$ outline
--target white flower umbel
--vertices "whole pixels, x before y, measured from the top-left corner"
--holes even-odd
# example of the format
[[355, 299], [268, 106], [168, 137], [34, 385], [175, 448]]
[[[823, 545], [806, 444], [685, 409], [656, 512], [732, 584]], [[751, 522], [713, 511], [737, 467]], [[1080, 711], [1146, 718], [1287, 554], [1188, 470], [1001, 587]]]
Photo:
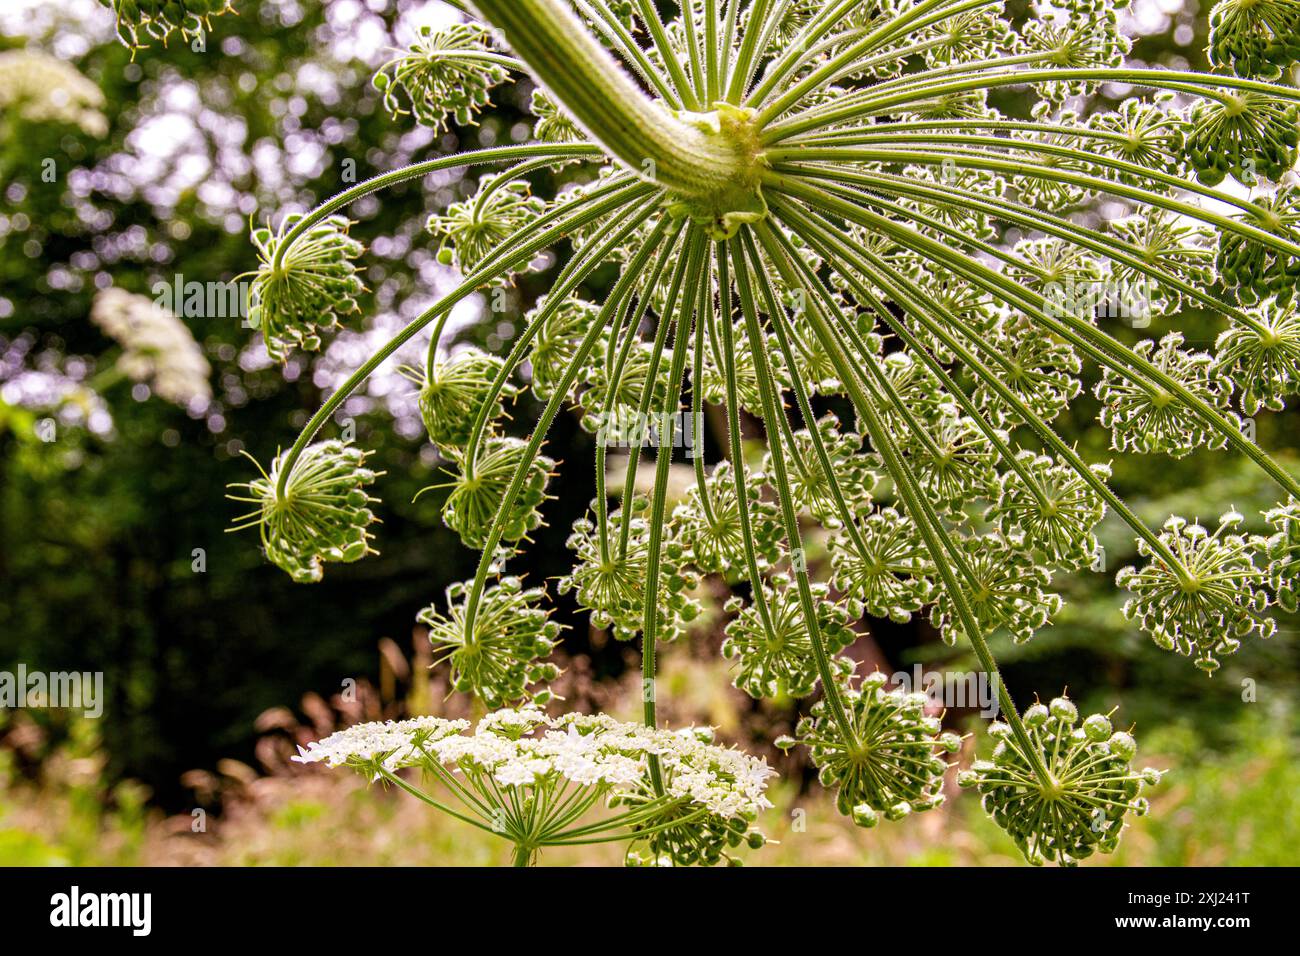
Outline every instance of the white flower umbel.
[[[773, 772], [764, 760], [711, 743], [711, 731], [692, 728], [676, 732], [621, 722], [604, 715], [567, 715], [553, 720], [534, 707], [489, 712], [471, 731], [469, 721], [433, 717], [359, 724], [300, 749], [296, 762], [352, 767], [372, 780], [383, 779], [461, 820], [511, 840], [518, 866], [533, 862], [540, 847], [628, 840], [674, 862], [734, 862], [726, 851], [745, 842], [761, 847], [764, 838], [750, 827], [761, 811], [771, 805], [764, 794]], [[396, 774], [399, 770], [417, 766], [437, 780], [462, 804], [464, 812], [452, 809]], [[602, 798], [616, 812], [582, 822]]]
[[104, 333], [119, 343], [123, 351], [117, 362], [118, 370], [129, 379], [149, 385], [160, 398], [182, 407], [206, 406], [212, 395], [209, 377], [211, 369], [200, 347], [185, 324], [173, 314], [146, 297], [109, 287], [97, 294], [92, 305], [90, 318]]
[[105, 97], [99, 87], [67, 63], [36, 50], [11, 50], [0, 53], [0, 109], [7, 118], [12, 116], [32, 124], [55, 123], [79, 127], [87, 135], [99, 138], [108, 133], [108, 121], [101, 111], [105, 104]]

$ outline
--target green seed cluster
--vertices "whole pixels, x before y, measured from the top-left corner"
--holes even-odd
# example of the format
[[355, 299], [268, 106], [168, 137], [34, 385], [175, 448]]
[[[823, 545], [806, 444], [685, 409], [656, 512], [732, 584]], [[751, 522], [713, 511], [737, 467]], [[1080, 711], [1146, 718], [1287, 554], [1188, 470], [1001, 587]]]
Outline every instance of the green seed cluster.
[[282, 495], [276, 490], [285, 455], [277, 456], [269, 472], [249, 483], [232, 486], [246, 491], [245, 495], [231, 495], [231, 499], [253, 503], [258, 509], [238, 519], [234, 531], [257, 525], [267, 557], [300, 584], [321, 581], [324, 562], [354, 562], [372, 552], [368, 528], [376, 519], [369, 506], [375, 500], [364, 491], [378, 476], [364, 465], [368, 453], [341, 441], [331, 440], [306, 446], [290, 472]]
[[1206, 528], [1176, 515], [1167, 520], [1158, 538], [1179, 559], [1182, 569], [1172, 568], [1143, 539], [1138, 542], [1139, 553], [1150, 561], [1140, 570], [1130, 566], [1119, 571], [1115, 582], [1133, 595], [1123, 606], [1124, 617], [1137, 623], [1160, 648], [1194, 658], [1195, 666], [1211, 674], [1220, 667], [1219, 657], [1234, 654], [1240, 647], [1240, 638], [1256, 632], [1267, 639], [1276, 629], [1276, 622], [1264, 614], [1270, 600], [1262, 586], [1265, 574], [1256, 566], [1253, 544], [1235, 529], [1245, 520], [1240, 513], [1230, 512], [1221, 517], [1219, 528], [1211, 535]]
[[[621, 509], [608, 516], [608, 535], [603, 544], [597, 524], [586, 516], [575, 521], [566, 545], [576, 554], [572, 572], [561, 579], [557, 588], [561, 594], [574, 592], [580, 605], [589, 610], [593, 628], [610, 629], [616, 640], [629, 641], [641, 634], [645, 622], [650, 526], [645, 516], [650, 502], [639, 494], [631, 502], [628, 515]], [[702, 607], [690, 594], [698, 585], [698, 575], [685, 566], [683, 548], [671, 540], [661, 544], [659, 580], [661, 591], [655, 598], [656, 640], [670, 642], [682, 635], [688, 625], [698, 617]]]
[[549, 688], [531, 689], [534, 684], [549, 684], [561, 673], [555, 664], [543, 659], [551, 655], [563, 628], [550, 619], [550, 609], [544, 606], [544, 588], [525, 589], [520, 579], [509, 575], [483, 591], [472, 627], [467, 624], [466, 605], [468, 590], [466, 583], [455, 583], [446, 589], [447, 609], [443, 611], [433, 604], [419, 612], [416, 620], [428, 626], [436, 663], [448, 661], [453, 690], [478, 696], [490, 708], [502, 707], [526, 699], [542, 705], [551, 699]]
[[[640, 434], [661, 421], [658, 411], [668, 407], [669, 377], [672, 359], [671, 349], [666, 349], [657, 360], [650, 342], [636, 341], [627, 351], [619, 370], [617, 358], [612, 369], [605, 361], [597, 360], [590, 367], [589, 386], [580, 394], [583, 413], [580, 423], [584, 430], [597, 435], [604, 434], [609, 442], [639, 444], [647, 436]], [[652, 375], [650, 406], [645, 419], [640, 416], [643, 394]]]
[[584, 142], [588, 139], [581, 129], [541, 88], [533, 90], [530, 111], [536, 119], [533, 130], [534, 139], [542, 142], [565, 143], [577, 143]]
[[[673, 539], [681, 548], [687, 561], [702, 573], [726, 574], [738, 579], [749, 579], [740, 506], [734, 471], [729, 461], [719, 462], [706, 477], [703, 486], [693, 485], [674, 510], [672, 518]], [[745, 471], [744, 492], [755, 562], [761, 573], [775, 564], [781, 556], [784, 533], [778, 507], [763, 497], [764, 474]]]
[[466, 276], [476, 270], [490, 254], [532, 220], [545, 213], [546, 203], [531, 194], [529, 184], [521, 179], [502, 183], [498, 180], [487, 179], [473, 197], [450, 205], [444, 213], [435, 213], [428, 218], [425, 228], [442, 243], [437, 256], [443, 264], [455, 264]]
[[[797, 589], [787, 575], [773, 575], [761, 598], [764, 603], [744, 605], [739, 597], [731, 597], [725, 606], [728, 612], [740, 612], [725, 628], [721, 654], [739, 666], [733, 683], [754, 698], [781, 696], [807, 697], [816, 685], [818, 676], [811, 635]], [[854, 602], [849, 606], [830, 600], [828, 586], [819, 583], [811, 585], [816, 611], [816, 624], [827, 653], [835, 655], [858, 637], [851, 624], [862, 616], [862, 608]], [[853, 665], [846, 661], [835, 661], [835, 667], [842, 672]]]
[[[979, 791], [985, 811], [1011, 836], [1028, 861], [1036, 865], [1053, 861], [1069, 867], [1097, 852], [1110, 853], [1116, 847], [1128, 813], [1145, 815], [1149, 804], [1140, 794], [1143, 787], [1158, 782], [1161, 773], [1149, 768], [1136, 773], [1129, 767], [1137, 749], [1133, 736], [1123, 731], [1114, 732], [1107, 716], [1095, 713], [1079, 724], [1078, 708], [1065, 697], [1058, 697], [1047, 706], [1037, 703], [1024, 710], [1023, 719], [1032, 749], [1028, 752], [1009, 726], [999, 722], [990, 727], [990, 734], [998, 741], [990, 761], [978, 761], [958, 776], [959, 785]], [[1041, 779], [1037, 764], [1046, 769], [1048, 780]]]
[[[1048, 560], [1060, 567], [1078, 569], [1091, 563], [1099, 545], [1093, 530], [1105, 515], [1105, 505], [1095, 489], [1074, 469], [1045, 455], [1022, 450], [1016, 458], [1025, 474], [1012, 469], [1002, 475], [999, 494], [985, 515], [986, 520], [996, 523], [1004, 538], [1020, 538], [1038, 548]], [[1103, 482], [1111, 476], [1109, 466], [1092, 465], [1092, 473]]]
[[[1292, 301], [1300, 281], [1300, 258], [1265, 245], [1250, 237], [1225, 230], [1220, 233], [1216, 267], [1226, 288], [1235, 294], [1239, 301], [1251, 305], [1271, 295], [1284, 305]], [[1294, 241], [1300, 234], [1300, 188], [1289, 185], [1278, 188], [1274, 193], [1251, 200], [1254, 209], [1245, 219], [1246, 223], [1269, 233]]]
[[[831, 413], [817, 420], [816, 427], [822, 447], [831, 466], [831, 475], [826, 472], [809, 429], [801, 429], [793, 433], [798, 462], [804, 466], [792, 468], [790, 475], [791, 494], [796, 505], [810, 514], [830, 530], [842, 526], [843, 517], [831, 485], [832, 476], [850, 515], [864, 514], [870, 510], [873, 490], [881, 480], [871, 458], [862, 454], [862, 436], [841, 429], [839, 419]], [[769, 474], [773, 472], [770, 455], [764, 460], [764, 470]]]
[[1300, 106], [1265, 94], [1249, 91], [1222, 94], [1222, 99], [1197, 101], [1190, 113], [1190, 129], [1186, 144], [1188, 157], [1200, 182], [1211, 187], [1217, 185], [1230, 175], [1243, 184], [1254, 185], [1260, 177], [1277, 182], [1295, 166], [1300, 155]]
[[939, 806], [945, 800], [941, 790], [948, 765], [942, 754], [956, 754], [961, 744], [959, 735], [942, 731], [940, 718], [926, 715], [926, 694], [918, 692], [885, 691], [886, 676], [878, 670], [866, 676], [856, 690], [846, 683], [843, 698], [847, 713], [847, 732], [835, 719], [824, 700], [819, 700], [799, 723], [794, 736], [779, 738], [776, 746], [787, 750], [798, 744], [807, 746], [823, 787], [836, 789], [837, 808], [861, 827], [875, 827], [881, 815], [892, 821]]
[[117, 30], [122, 42], [133, 49], [145, 48], [152, 38], [165, 42], [173, 32], [179, 32], [185, 40], [203, 36], [207, 29], [209, 18], [233, 11], [229, 0], [100, 0], [100, 4], [112, 8], [117, 16]]
[[[1200, 448], [1223, 448], [1227, 438], [1206, 423], [1203, 416], [1169, 390], [1137, 382], [1106, 367], [1094, 393], [1103, 405], [1098, 421], [1112, 432], [1112, 447], [1118, 451], [1143, 454], [1162, 453], [1181, 458]], [[1231, 396], [1232, 384], [1216, 365], [1209, 353], [1182, 349], [1184, 338], [1180, 332], [1170, 332], [1157, 343], [1154, 339], [1145, 339], [1134, 346], [1134, 352], [1212, 407], [1225, 408]]]
[[1292, 497], [1286, 503], [1268, 511], [1265, 517], [1276, 532], [1263, 541], [1268, 561], [1266, 572], [1270, 585], [1273, 589], [1279, 606], [1290, 613], [1295, 613], [1300, 605], [1300, 501]]
[[[759, 830], [751, 828], [751, 822], [741, 817], [724, 817], [703, 813], [697, 806], [682, 800], [653, 815], [633, 829], [633, 837], [625, 858], [626, 865], [634, 867], [661, 866], [712, 866], [725, 861], [729, 866], [741, 866], [743, 861], [727, 852], [745, 846], [757, 850], [766, 844], [766, 839]], [[612, 806], [637, 808], [654, 800], [653, 790], [646, 788], [641, 795], [621, 795], [610, 802]]]
[[1211, 12], [1208, 51], [1211, 63], [1218, 67], [1230, 67], [1238, 76], [1271, 79], [1279, 77], [1283, 71], [1300, 60], [1300, 7], [1292, 0], [1220, 0]]
[[1254, 415], [1262, 407], [1274, 411], [1284, 411], [1286, 398], [1300, 391], [1300, 312], [1293, 303], [1287, 307], [1269, 299], [1249, 313], [1257, 324], [1251, 325], [1236, 320], [1216, 341], [1216, 364], [1232, 379], [1239, 389], [1241, 410], [1247, 415]]
[[508, 77], [504, 65], [481, 57], [491, 48], [491, 30], [478, 23], [466, 22], [435, 30], [428, 26], [421, 27], [418, 40], [401, 56], [384, 65], [373, 78], [373, 86], [382, 93], [385, 107], [394, 116], [409, 112], [422, 124], [436, 130], [445, 130], [449, 115], [460, 125], [472, 124], [477, 113], [490, 104], [489, 91]]
[[[419, 410], [431, 442], [445, 453], [461, 452], [469, 442], [475, 420], [491, 393], [492, 384], [505, 365], [501, 358], [471, 348], [435, 365], [431, 373], [424, 374], [418, 397]], [[490, 421], [501, 413], [502, 399], [515, 395], [517, 388], [507, 382], [501, 390], [487, 416]]]
[[933, 579], [934, 567], [914, 522], [894, 508], [876, 509], [859, 523], [857, 538], [844, 534], [833, 537], [830, 548], [834, 585], [852, 598], [862, 603], [867, 614], [904, 623], [933, 599], [936, 586]]
[[[493, 436], [486, 440], [478, 454], [461, 459], [442, 513], [446, 526], [457, 532], [466, 546], [480, 550], [486, 546], [493, 524], [500, 512], [515, 471], [528, 453], [527, 442], [508, 436]], [[548, 496], [546, 490], [555, 462], [546, 456], [537, 455], [529, 465], [523, 487], [501, 517], [501, 541], [510, 544], [518, 542], [542, 525], [541, 506]]]
[[303, 218], [299, 215], [286, 216], [277, 233], [262, 227], [251, 233], [261, 262], [251, 284], [248, 320], [263, 334], [266, 349], [272, 358], [283, 362], [295, 346], [314, 351], [321, 346], [320, 331], [337, 327], [339, 315], [360, 311], [356, 299], [364, 289], [354, 261], [365, 251], [361, 243], [347, 235], [351, 224], [344, 216], [330, 216], [313, 225], [284, 248], [278, 266], [275, 260], [290, 230]]
[[[535, 338], [529, 357], [532, 375], [532, 391], [539, 400], [546, 401], [551, 397], [576, 359], [580, 344], [600, 313], [599, 306], [582, 299], [568, 296], [554, 308], [542, 323]], [[543, 296], [525, 316], [525, 324], [530, 326], [549, 304]], [[591, 363], [576, 377], [576, 381], [590, 381]]]
[[[1004, 628], [1016, 643], [1025, 643], [1038, 631], [1046, 627], [1063, 605], [1060, 595], [1046, 590], [1051, 582], [1051, 571], [1036, 562], [1031, 553], [996, 534], [959, 539], [963, 560], [972, 577], [966, 596], [968, 607], [985, 633], [994, 633]], [[966, 626], [948, 589], [939, 588], [930, 615], [931, 623], [939, 629], [945, 642], [953, 646], [967, 639]]]

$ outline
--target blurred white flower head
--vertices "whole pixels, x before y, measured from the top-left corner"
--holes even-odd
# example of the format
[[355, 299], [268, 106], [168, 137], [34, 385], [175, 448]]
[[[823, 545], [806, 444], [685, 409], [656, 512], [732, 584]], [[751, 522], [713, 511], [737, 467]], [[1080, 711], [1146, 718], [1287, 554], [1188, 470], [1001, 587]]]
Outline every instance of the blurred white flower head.
[[103, 137], [108, 132], [108, 122], [101, 109], [105, 104], [105, 98], [100, 88], [67, 63], [42, 52], [29, 50], [0, 51], [0, 105], [6, 112], [13, 110], [17, 116], [29, 123], [58, 123], [79, 126], [88, 136]]
[[122, 346], [123, 352], [116, 365], [131, 380], [147, 383], [160, 398], [185, 408], [204, 407], [211, 399], [210, 366], [188, 328], [175, 316], [146, 297], [110, 287], [97, 294], [91, 308], [91, 320]]

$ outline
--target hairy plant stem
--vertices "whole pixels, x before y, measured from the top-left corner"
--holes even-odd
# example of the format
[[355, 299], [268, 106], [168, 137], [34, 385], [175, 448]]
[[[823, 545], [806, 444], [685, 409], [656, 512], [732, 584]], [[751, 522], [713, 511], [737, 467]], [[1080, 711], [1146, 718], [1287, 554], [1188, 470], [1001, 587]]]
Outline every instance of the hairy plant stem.
[[443, 170], [473, 165], [542, 158], [559, 159], [567, 157], [585, 159], [604, 159], [603, 152], [598, 146], [586, 144], [528, 144], [465, 152], [408, 165], [373, 177], [344, 190], [312, 210], [290, 228], [278, 245], [272, 263], [273, 270], [283, 269], [284, 254], [296, 239], [328, 216], [345, 208], [358, 199], [387, 187]]
[[[502, 254], [465, 279], [460, 285], [414, 319], [356, 369], [326, 400], [300, 433], [281, 466], [276, 489], [277, 498], [283, 498], [289, 477], [299, 456], [329, 417], [380, 365], [431, 322], [440, 318], [439, 333], [446, 317], [457, 303], [513, 267], [527, 262], [537, 253], [565, 236], [569, 230], [600, 217], [627, 202], [641, 198], [654, 191], [652, 186], [631, 182], [621, 189], [616, 189], [580, 213], [545, 230], [531, 228], [524, 231], [537, 234], [529, 241], [516, 246], [523, 233], [514, 237], [514, 242], [507, 244]], [[529, 225], [537, 227], [541, 219]]]
[[[680, 409], [680, 398], [695, 302], [689, 294], [681, 297], [676, 314], [676, 332], [668, 385], [668, 396], [660, 415], [655, 482], [650, 514], [643, 622], [642, 656], [643, 720], [647, 727], [656, 728], [656, 643], [659, 617], [660, 569], [662, 538], [666, 514], [666, 499], [673, 447], [673, 418]], [[706, 237], [698, 230], [692, 228], [686, 238], [686, 271], [685, 286], [689, 290], [697, 286], [704, 259]], [[652, 755], [649, 766], [652, 784], [657, 795], [663, 793], [662, 774], [657, 757]], [[667, 315], [660, 317], [661, 324], [667, 326]]]
[[[834, 159], [899, 164], [944, 165], [947, 161], [958, 167], [976, 169], [1070, 185], [1131, 200], [1201, 221], [1225, 231], [1241, 235], [1291, 256], [1300, 256], [1300, 244], [1204, 208], [1138, 187], [1085, 174], [1037, 166], [1023, 157], [1012, 158], [958, 151], [945, 151], [935, 148], [920, 150], [852, 148], [823, 150], [802, 148], [798, 152], [799, 163], [774, 164], [774, 168], [788, 169], [792, 167], [801, 173], [810, 170], [806, 164]], [[1216, 200], [1223, 199], [1220, 195], [1208, 189], [1170, 177], [1171, 182], [1190, 192], [1198, 192]], [[1092, 157], [1088, 160], [1095, 165], [1112, 165], [1112, 161]], [[1248, 211], [1252, 210], [1250, 204], [1239, 200], [1235, 204]]]
[[[729, 243], [748, 341], [752, 348], [764, 417], [770, 432], [769, 450], [783, 523], [804, 621], [810, 640], [814, 662], [822, 684], [822, 692], [847, 747], [852, 748], [857, 742], [852, 723], [848, 719], [840, 688], [833, 675], [818, 621], [816, 603], [812, 593], [807, 561], [786, 469], [778, 422], [784, 417], [773, 383], [758, 317], [758, 312], [745, 261], [745, 248], [752, 248], [752, 240], [747, 235], [734, 237]], [[723, 322], [724, 352], [734, 354], [730, 322]], [[817, 428], [812, 422], [809, 429]]]
[[[950, 94], [1024, 84], [1085, 81], [1119, 83], [1215, 98], [1221, 95], [1219, 88], [1261, 93], [1294, 102], [1300, 102], [1300, 90], [1269, 83], [1239, 78], [1232, 75], [1121, 67], [1091, 67], [1020, 70], [982, 74], [972, 78], [927, 84], [927, 74], [914, 74], [898, 92], [881, 95], [875, 87], [828, 104], [812, 107], [765, 129], [762, 138], [764, 144], [770, 144], [807, 132], [886, 112], [895, 107]], [[760, 119], [766, 121], [772, 117], [765, 113]]]
[[1300, 498], [1300, 483], [1206, 401], [1135, 352], [1088, 323], [1065, 312], [1057, 318], [1048, 311], [1045, 299], [974, 259], [963, 255], [939, 242], [817, 188], [792, 179], [781, 177], [780, 190], [845, 219], [887, 233], [897, 242], [931, 260], [941, 264], [1039, 321], [1100, 364], [1111, 369], [1126, 380], [1148, 389], [1154, 386], [1178, 398], [1235, 448], [1247, 456], [1287, 492]]
[[[504, 519], [521, 491], [552, 423], [576, 380], [578, 372], [595, 346], [616, 305], [627, 295], [637, 272], [645, 266], [662, 241], [667, 224], [662, 216], [648, 238], [620, 278], [600, 314], [586, 334], [542, 413], [503, 498], [484, 545], [475, 577], [466, 602], [465, 619], [465, 633], [472, 633], [480, 599], [495, 560], [495, 553], [504, 531]], [[611, 244], [624, 238], [650, 217], [656, 205], [652, 200], [628, 220], [623, 234], [608, 240]]]
[[[617, 356], [607, 362], [606, 371], [608, 384], [602, 407], [608, 411], [614, 407], [619, 387], [630, 351], [637, 339], [637, 331], [649, 308], [651, 299], [649, 291], [657, 287], [670, 257], [677, 247], [680, 229], [665, 242], [638, 300], [637, 306], [622, 328], [623, 335], [611, 335], [609, 344], [611, 353], [617, 345]], [[597, 522], [600, 539], [601, 561], [610, 561], [608, 523], [608, 505], [605, 473], [608, 441], [596, 441], [596, 496]], [[629, 449], [629, 462], [622, 500], [626, 504], [630, 499], [635, 481], [635, 463], [640, 449], [635, 446]], [[645, 420], [652, 391], [648, 391], [654, 380], [652, 370], [641, 398], [638, 423]], [[626, 520], [620, 531], [620, 557], [625, 557], [629, 541], [630, 529]]]
[[[979, 623], [968, 605], [951, 567], [939, 557], [947, 552], [958, 565], [966, 563], [939, 518], [921, 490], [888, 431], [879, 419], [873, 401], [863, 388], [862, 372], [851, 365], [838, 337], [820, 308], [822, 295], [833, 305], [833, 299], [820, 283], [806, 283], [789, 263], [798, 256], [785, 237], [763, 222], [753, 227], [769, 258], [787, 283], [808, 293], [808, 315], [814, 332], [836, 369], [873, 444], [884, 460], [900, 496], [926, 542], [976, 656], [996, 688], [1000, 704], [1010, 725], [1031, 761], [1042, 785], [1051, 785], [1052, 778], [1032, 744], [1027, 730], [1006, 687]], [[888, 388], [888, 380], [869, 362], [868, 369], [882, 387]]]
[[[663, 313], [657, 325], [651, 349], [650, 362], [638, 401], [635, 426], [639, 428], [649, 421], [659, 369], [671, 324], [668, 320], [677, 306], [690, 256], [680, 256], [674, 269], [667, 291]], [[610, 379], [609, 399], [605, 407], [612, 408], [614, 396], [622, 379], [624, 365], [628, 354], [635, 344], [640, 341], [638, 334], [640, 322], [650, 304], [652, 286], [646, 286], [637, 321], [629, 324], [623, 339], [619, 364]], [[621, 500], [626, 505], [633, 500], [641, 453], [641, 443], [633, 442], [630, 447]], [[620, 526], [619, 557], [626, 558], [630, 544], [631, 522], [624, 520]], [[683, 221], [673, 236], [674, 242], [680, 235]]]
[[[918, 184], [903, 177], [890, 174], [846, 173], [837, 169], [812, 172], [813, 176], [825, 179], [828, 192], [860, 205], [868, 204], [943, 233], [956, 245], [963, 245], [1032, 274], [1043, 275], [1041, 268], [1012, 253], [945, 224], [931, 216], [880, 198], [875, 193], [920, 199], [931, 205], [960, 201], [972, 208], [1015, 224], [1034, 228], [1125, 265], [1250, 328], [1258, 330], [1261, 326], [1258, 319], [1141, 257], [1137, 248], [1108, 234], [1087, 230], [1064, 219], [987, 197], [980, 198], [952, 187], [935, 184]], [[846, 183], [868, 187], [874, 192], [860, 192], [847, 188]]]
[[[561, 0], [474, 0], [484, 17], [502, 30], [514, 51], [574, 119], [628, 169], [682, 197], [709, 197], [725, 191], [734, 179], [746, 174], [744, 158], [723, 139], [706, 134], [695, 125], [676, 118], [647, 98]], [[667, 61], [681, 71], [674, 56]]]
[[[805, 219], [780, 199], [789, 226], [823, 256], [841, 256], [853, 269], [836, 269], [857, 295], [873, 303], [868, 290], [852, 271], [856, 269], [870, 279], [887, 274], [893, 281], [878, 279], [887, 293], [898, 287], [907, 289], [899, 297], [913, 315], [976, 375], [1020, 416], [1036, 435], [1070, 466], [1183, 581], [1191, 580], [1185, 566], [1150, 527], [1133, 513], [1127, 506], [1092, 469], [993, 372], [918, 304], [918, 300], [938, 313], [938, 306], [916, 286], [870, 253], [859, 254], [835, 237], [824, 221], [811, 214]], [[994, 432], [942, 367], [920, 344], [909, 331], [882, 307], [874, 308], [926, 363], [991, 440]], [[1001, 440], [996, 439], [1000, 454], [1042, 501], [1042, 491]], [[960, 330], [972, 341], [979, 340], [974, 331], [963, 325]]]

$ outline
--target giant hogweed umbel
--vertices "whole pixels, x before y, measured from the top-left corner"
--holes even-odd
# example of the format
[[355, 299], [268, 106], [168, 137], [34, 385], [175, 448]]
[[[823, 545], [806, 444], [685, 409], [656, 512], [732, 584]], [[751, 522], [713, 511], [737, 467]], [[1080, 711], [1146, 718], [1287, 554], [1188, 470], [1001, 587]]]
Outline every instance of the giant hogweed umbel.
[[[491, 165], [473, 197], [431, 217], [430, 229], [465, 280], [369, 359], [331, 396], [267, 476], [247, 485], [270, 557], [302, 578], [365, 552], [369, 475], [335, 442], [311, 444], [346, 397], [400, 345], [433, 326], [419, 405], [433, 439], [455, 469], [445, 520], [483, 555], [475, 578], [423, 613], [463, 689], [499, 705], [539, 694], [556, 628], [545, 624], [544, 593], [500, 576], [543, 514], [551, 461], [542, 455], [549, 425], [571, 402], [597, 430], [629, 408], [668, 434], [683, 405], [721, 404], [729, 427], [728, 463], [693, 462], [698, 484], [670, 515], [666, 498], [672, 448], [659, 447], [649, 500], [633, 494], [636, 447], [619, 509], [610, 511], [603, 441], [596, 448], [597, 497], [572, 536], [576, 567], [563, 586], [622, 639], [640, 638], [646, 681], [654, 681], [656, 643], [679, 636], [699, 609], [690, 594], [697, 575], [724, 571], [752, 588], [726, 632], [739, 686], [750, 694], [821, 694], [789, 746], [806, 746], [843, 810], [864, 825], [937, 806], [945, 753], [956, 749], [915, 701], [894, 697], [840, 656], [863, 612], [903, 620], [927, 608], [948, 642], [967, 641], [999, 690], [998, 750], [962, 776], [1033, 861], [1072, 862], [1113, 845], [1153, 773], [1130, 771], [1134, 739], [1098, 714], [1083, 721], [1064, 697], [1018, 711], [1001, 682], [987, 640], [997, 631], [1028, 641], [1062, 605], [1052, 580], [1090, 564], [1094, 527], [1109, 508], [1134, 531], [1145, 565], [1120, 572], [1133, 624], [1209, 673], [1246, 638], [1271, 634], [1270, 603], [1294, 604], [1298, 563], [1293, 524], [1300, 484], [1244, 435], [1235, 410], [1278, 409], [1300, 386], [1300, 324], [1293, 299], [1300, 268], [1300, 187], [1295, 186], [1300, 90], [1278, 83], [1300, 59], [1300, 23], [1293, 2], [1222, 0], [1212, 13], [1211, 74], [1129, 66], [1113, 0], [1062, 0], [1012, 20], [997, 0], [690, 0], [666, 23], [653, 0], [476, 0], [464, 24], [426, 34], [375, 79], [389, 105], [433, 126], [470, 120], [511, 72], [536, 81], [534, 142], [438, 158], [379, 176], [258, 237], [257, 315], [272, 354], [318, 341], [318, 330], [354, 308], [356, 248], [339, 213], [364, 194], [441, 169]], [[1153, 530], [1109, 490], [1106, 464], [1087, 462], [1051, 424], [1079, 392], [1084, 361], [1100, 368], [1101, 419], [1118, 451], [1183, 455], [1200, 446], [1226, 447], [1255, 461], [1282, 489], [1272, 539], [1244, 536], [1231, 512], [1213, 533], [1178, 516]], [[565, 240], [574, 250], [504, 356], [442, 356], [437, 346], [453, 305], [527, 267], [540, 251]], [[711, 862], [748, 833], [666, 789], [660, 755], [649, 748], [639, 822], [652, 821], [651, 857]], [[1224, 315], [1218, 353], [1190, 350], [1176, 332], [1130, 349], [1106, 331], [1084, 289], [1103, 289], [1102, 305], [1134, 288], [1164, 315], [1190, 304]], [[527, 442], [501, 433], [501, 399], [525, 362], [545, 411]], [[545, 201], [530, 194], [526, 173], [578, 164], [600, 167], [587, 184]], [[832, 581], [814, 581], [802, 554], [807, 520], [834, 530]], [[769, 448], [761, 473], [742, 463], [740, 411], [763, 420]], [[491, 804], [526, 776], [508, 754], [469, 801]], [[620, 276], [603, 304], [581, 301], [574, 290], [605, 263], [617, 263]], [[1098, 229], [1071, 215], [1104, 197], [1130, 212]], [[1002, 115], [987, 94], [1010, 87], [1029, 92], [1024, 117]], [[815, 396], [837, 396], [857, 413], [852, 426], [816, 413]], [[1108, 82], [1134, 90], [1117, 110], [1100, 109], [1089, 95]], [[533, 747], [535, 774], [572, 775]], [[515, 840], [527, 856], [547, 839], [545, 828]], [[1251, 199], [1213, 188], [1230, 177], [1251, 188]], [[329, 467], [332, 491], [322, 496], [316, 476]], [[887, 477], [891, 499], [872, 498]]]

